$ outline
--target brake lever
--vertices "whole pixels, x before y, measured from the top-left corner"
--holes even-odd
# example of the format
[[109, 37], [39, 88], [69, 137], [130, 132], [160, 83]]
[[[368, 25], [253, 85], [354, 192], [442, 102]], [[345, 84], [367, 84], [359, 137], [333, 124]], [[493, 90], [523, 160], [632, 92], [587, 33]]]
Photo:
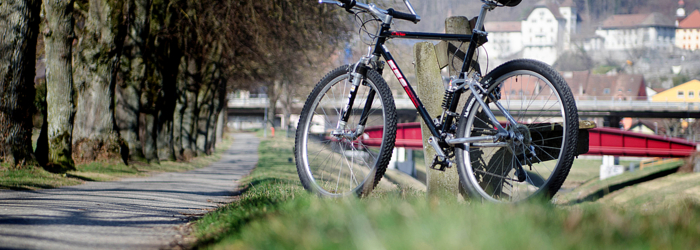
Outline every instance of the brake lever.
[[326, 0], [319, 0], [319, 4], [323, 4], [325, 3], [329, 4], [333, 4], [337, 5], [342, 8], [344, 8], [347, 12], [351, 14], [355, 14], [356, 13], [351, 10], [353, 6], [354, 8], [355, 3], [355, 0], [352, 1], [348, 6], [352, 6], [350, 7], [346, 7], [346, 5], [343, 3], [338, 1]]
[[333, 4], [337, 5], [341, 7], [344, 7], [344, 4], [338, 1], [324, 0], [318, 0], [319, 4], [325, 4], [323, 3], [329, 4]]

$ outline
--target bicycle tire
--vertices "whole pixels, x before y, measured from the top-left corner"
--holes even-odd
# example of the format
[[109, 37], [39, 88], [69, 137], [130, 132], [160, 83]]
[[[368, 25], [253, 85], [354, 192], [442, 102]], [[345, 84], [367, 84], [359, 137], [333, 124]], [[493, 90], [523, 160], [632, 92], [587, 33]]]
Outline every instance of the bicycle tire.
[[[513, 117], [519, 125], [513, 126], [503, 118], [497, 118], [506, 130], [522, 133], [524, 138], [521, 143], [514, 140], [507, 141], [505, 147], [478, 147], [482, 145], [472, 144], [458, 145], [455, 150], [458, 172], [461, 183], [469, 197], [494, 202], [518, 202], [538, 197], [548, 200], [557, 192], [568, 175], [575, 154], [578, 136], [578, 117], [576, 105], [569, 87], [561, 76], [551, 67], [541, 62], [527, 59], [521, 59], [508, 62], [498, 67], [484, 77], [481, 82], [488, 92], [498, 96], [498, 101]], [[475, 96], [471, 95], [463, 111], [458, 126], [456, 138], [495, 134], [494, 126], [490, 124]], [[485, 102], [497, 117], [505, 117], [486, 98]], [[534, 148], [535, 156], [527, 155], [530, 145]]]
[[[351, 116], [347, 123], [354, 133], [365, 103], [371, 88], [375, 92], [366, 127], [383, 126], [382, 135], [379, 147], [372, 147], [365, 143], [368, 137], [366, 133], [352, 141], [347, 138], [333, 137], [329, 132], [337, 127], [339, 114], [347, 102], [347, 98], [351, 84], [349, 71], [353, 65], [344, 65], [330, 72], [317, 84], [307, 99], [300, 116], [295, 139], [295, 156], [298, 175], [305, 189], [320, 196], [333, 197], [352, 195], [362, 196], [370, 193], [381, 179], [391, 158], [395, 140], [397, 118], [392, 95], [387, 84], [375, 70], [368, 70], [364, 80], [357, 90], [357, 97], [350, 111]], [[373, 138], [376, 143], [378, 138]]]

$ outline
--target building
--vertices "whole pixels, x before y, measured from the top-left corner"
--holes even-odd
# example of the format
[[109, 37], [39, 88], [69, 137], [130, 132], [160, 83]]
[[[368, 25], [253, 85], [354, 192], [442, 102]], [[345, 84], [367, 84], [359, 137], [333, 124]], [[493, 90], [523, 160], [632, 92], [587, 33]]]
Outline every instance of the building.
[[578, 16], [575, 8], [571, 0], [566, 0], [560, 4], [555, 1], [541, 1], [537, 3], [526, 19], [521, 21], [523, 48], [523, 57], [542, 61], [551, 65], [555, 62], [561, 52], [570, 48], [571, 36], [576, 33], [578, 25]]
[[539, 60], [549, 64], [553, 64], [561, 52], [571, 48], [571, 37], [576, 34], [579, 26], [580, 19], [576, 9], [572, 0], [557, 1], [555, 0], [544, 0], [537, 3], [524, 20], [513, 22], [489, 22], [485, 23], [486, 32], [489, 32], [489, 42], [484, 45], [492, 58], [497, 59], [502, 59], [510, 57], [518, 53], [522, 53], [521, 57]]
[[675, 26], [678, 27], [680, 22], [681, 21], [686, 18], [686, 12], [684, 6], [684, 2], [685, 1], [681, 0], [678, 3], [679, 7], [676, 12], [676, 17]]
[[648, 14], [637, 14], [615, 15], [611, 16], [605, 20], [601, 26], [596, 30], [596, 34], [604, 38], [604, 48], [607, 50], [624, 50], [644, 48], [671, 48], [675, 43], [675, 28], [674, 21], [657, 12]]
[[696, 50], [700, 48], [700, 11], [696, 10], [689, 15], [685, 18], [680, 21], [676, 30], [675, 41], [675, 46], [679, 48], [690, 50]]
[[646, 84], [643, 75], [639, 74], [609, 74], [603, 75], [593, 74], [589, 71], [571, 71], [567, 72], [561, 72], [564, 79], [570, 87], [576, 100], [648, 100], [646, 89]]
[[483, 45], [490, 54], [489, 56], [493, 58], [508, 58], [522, 51], [523, 46], [521, 28], [521, 21], [514, 21], [512, 22], [489, 22], [485, 23], [485, 30], [489, 32], [489, 36], [488, 37], [489, 41]]
[[693, 80], [658, 93], [652, 97], [652, 102], [700, 102], [700, 80]]

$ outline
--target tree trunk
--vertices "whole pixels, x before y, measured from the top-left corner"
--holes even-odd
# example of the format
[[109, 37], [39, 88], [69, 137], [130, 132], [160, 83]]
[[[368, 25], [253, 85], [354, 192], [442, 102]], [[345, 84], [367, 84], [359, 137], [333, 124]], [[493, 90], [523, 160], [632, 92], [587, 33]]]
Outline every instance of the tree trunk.
[[115, 108], [116, 123], [122, 138], [128, 146], [129, 152], [129, 161], [146, 162], [146, 160], [143, 155], [141, 143], [139, 139], [139, 124], [138, 120], [140, 107], [140, 92], [141, 86], [134, 86], [135, 81], [129, 77], [135, 71], [129, 71], [134, 68], [130, 64], [131, 60], [124, 58], [122, 65], [125, 77], [123, 81], [116, 90], [116, 110]]
[[32, 117], [34, 110], [33, 104], [35, 92], [34, 84], [36, 47], [39, 25], [39, 15], [41, 2], [37, 0], [4, 0], [0, 5], [0, 144], [0, 160], [16, 166], [32, 165], [37, 164], [33, 156], [31, 139], [32, 131]]
[[150, 162], [159, 162], [156, 142], [157, 134], [157, 114], [156, 105], [157, 99], [161, 85], [159, 84], [162, 80], [161, 76], [155, 71], [154, 66], [155, 62], [151, 60], [148, 60], [147, 71], [148, 73], [146, 81], [142, 90], [141, 99], [141, 115], [143, 118], [141, 130], [143, 131], [142, 142], [144, 157]]
[[88, 16], [84, 26], [83, 34], [78, 43], [74, 60], [74, 80], [77, 91], [77, 103], [73, 134], [74, 154], [73, 158], [77, 161], [91, 161], [99, 159], [119, 159], [126, 160], [128, 149], [116, 130], [115, 115], [115, 89], [116, 77], [125, 34], [123, 9], [125, 3], [120, 0], [92, 0], [89, 4]]
[[73, 97], [74, 93], [72, 71], [72, 43], [74, 39], [73, 24], [73, 1], [49, 0], [44, 3], [45, 17], [47, 30], [44, 34], [46, 61], [46, 89], [47, 110], [48, 160], [46, 169], [53, 172], [62, 172], [75, 169], [72, 157], [72, 139], [73, 121], [75, 109]]
[[268, 88], [267, 93], [269, 100], [269, 104], [267, 116], [268, 120], [266, 121], [270, 127], [275, 127], [275, 122], [274, 124], [276, 113], [276, 104], [280, 96], [281, 91], [281, 87], [282, 85], [280, 80], [275, 80], [272, 86]]
[[[179, 64], [182, 53], [178, 47], [177, 40], [170, 36], [164, 37], [159, 34], [164, 30], [170, 31], [174, 30], [175, 18], [179, 16], [180, 12], [178, 8], [171, 8], [172, 4], [177, 4], [177, 1], [159, 0], [154, 0], [151, 17], [151, 42], [156, 49], [156, 55], [155, 59], [158, 63], [158, 71], [162, 79], [161, 84], [161, 89], [156, 103], [157, 119], [157, 137], [156, 141], [159, 160], [163, 160], [172, 161], [176, 160], [174, 137], [174, 117], [177, 100], [177, 78], [179, 71]], [[158, 37], [157, 40], [152, 37]]]
[[292, 110], [294, 92], [294, 88], [292, 88], [291, 83], [287, 78], [283, 83], [284, 95], [283, 102], [282, 107], [283, 105], [284, 123], [280, 126], [285, 130], [286, 136], [290, 136], [290, 129], [291, 127], [290, 122]]
[[149, 53], [146, 47], [149, 34], [149, 12], [151, 4], [149, 0], [134, 0], [129, 2], [130, 7], [129, 12], [128, 35], [124, 43], [123, 55], [121, 61], [124, 78], [124, 83], [117, 89], [118, 95], [115, 114], [117, 118], [116, 122], [122, 139], [125, 140], [129, 148], [129, 157], [131, 161], [142, 162], [149, 162], [144, 154], [142, 145], [144, 138], [140, 136], [141, 132], [144, 128], [140, 126], [139, 118], [142, 107], [141, 99], [142, 91], [148, 73], [147, 66], [147, 58]]
[[185, 75], [185, 81], [186, 83], [184, 95], [185, 98], [184, 103], [184, 110], [182, 116], [182, 123], [181, 127], [182, 131], [182, 145], [183, 151], [182, 155], [185, 160], [188, 160], [195, 156], [196, 150], [196, 138], [198, 113], [197, 104], [198, 103], [197, 96], [200, 86], [199, 67], [200, 63], [193, 59], [187, 59], [187, 71]]
[[149, 109], [141, 113], [142, 135], [142, 146], [144, 151], [144, 155], [150, 164], [150, 162], [159, 163], [157, 152], [156, 141], [156, 128], [155, 130], [156, 122], [156, 115], [154, 114], [155, 110], [153, 109]]
[[[175, 116], [177, 105], [177, 85], [178, 65], [180, 54], [169, 55], [168, 62], [163, 62], [162, 79], [162, 89], [161, 94], [158, 98], [156, 109], [158, 113], [157, 132], [158, 158], [161, 160], [165, 160], [172, 161], [176, 160], [174, 141], [175, 129]], [[172, 49], [176, 49], [174, 45]]]
[[[208, 131], [210, 120], [210, 116], [213, 110], [212, 108], [213, 92], [212, 86], [214, 81], [212, 73], [207, 73], [203, 83], [199, 90], [197, 98], [197, 107], [198, 111], [196, 129], [196, 149], [198, 155], [207, 154], [208, 135]], [[207, 72], [214, 71], [210, 69], [215, 67], [212, 62], [208, 68]]]
[[215, 93], [212, 106], [214, 111], [210, 117], [209, 138], [209, 143], [208, 150], [210, 155], [216, 148], [218, 142], [219, 134], [220, 123], [223, 123], [223, 119], [221, 119], [221, 115], [224, 109], [225, 103], [225, 89], [225, 80], [217, 76], [218, 80], [215, 89]]
[[212, 81], [210, 95], [208, 101], [209, 110], [206, 114], [206, 128], [204, 136], [206, 137], [204, 148], [204, 153], [208, 155], [212, 154], [214, 149], [216, 129], [216, 124], [217, 120], [219, 100], [218, 99], [218, 86], [221, 81], [219, 77], [219, 72], [220, 71], [216, 70]]
[[176, 159], [181, 161], [184, 160], [184, 144], [183, 137], [184, 133], [183, 126], [183, 120], [184, 114], [186, 107], [187, 102], [186, 93], [186, 78], [187, 62], [186, 57], [182, 56], [179, 61], [178, 69], [176, 80], [176, 98], [175, 109], [173, 115], [173, 149], [175, 152]]

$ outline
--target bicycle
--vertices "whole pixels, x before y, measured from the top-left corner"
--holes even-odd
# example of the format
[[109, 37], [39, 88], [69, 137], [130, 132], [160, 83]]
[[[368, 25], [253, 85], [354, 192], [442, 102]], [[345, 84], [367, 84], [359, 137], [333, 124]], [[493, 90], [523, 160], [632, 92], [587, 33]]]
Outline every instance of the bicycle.
[[[431, 133], [429, 144], [437, 153], [430, 168], [442, 170], [456, 163], [460, 181], [468, 197], [497, 202], [516, 202], [539, 196], [549, 199], [558, 191], [569, 172], [576, 149], [578, 134], [578, 114], [572, 93], [563, 78], [551, 67], [539, 61], [524, 59], [509, 61], [497, 67], [483, 77], [477, 72], [471, 72], [473, 56], [478, 45], [488, 41], [483, 25], [486, 14], [497, 7], [516, 6], [521, 0], [481, 0], [483, 4], [471, 35], [394, 31], [390, 30], [393, 19], [402, 19], [416, 23], [421, 20], [408, 0], [403, 0], [410, 13], [381, 9], [373, 4], [365, 4], [351, 0], [320, 0], [319, 3], [335, 4], [352, 13], [356, 11], [367, 12], [382, 22], [368, 53], [356, 63], [339, 67], [327, 74], [315, 87], [306, 101], [300, 117], [295, 140], [295, 154], [297, 171], [304, 188], [322, 196], [365, 195], [372, 191], [382, 177], [390, 160], [396, 136], [396, 109], [391, 91], [381, 75], [386, 63], [397, 78]], [[392, 38], [405, 39], [442, 40], [469, 43], [459, 74], [445, 91], [442, 115], [432, 118], [383, 43]], [[383, 126], [381, 139], [369, 138], [363, 131], [369, 126]], [[469, 96], [461, 114], [457, 113], [458, 101], [466, 91]]]

